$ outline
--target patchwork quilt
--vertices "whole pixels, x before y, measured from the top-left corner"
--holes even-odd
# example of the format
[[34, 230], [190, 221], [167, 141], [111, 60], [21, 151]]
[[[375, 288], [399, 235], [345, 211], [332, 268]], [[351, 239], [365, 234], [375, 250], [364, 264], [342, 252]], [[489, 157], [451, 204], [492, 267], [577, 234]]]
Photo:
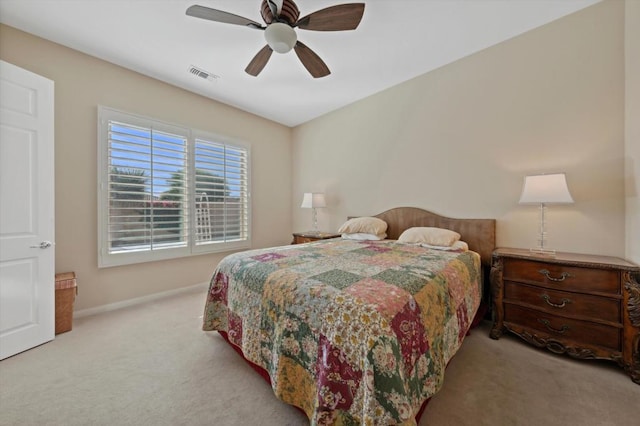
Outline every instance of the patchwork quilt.
[[203, 331], [219, 330], [227, 333], [229, 341], [240, 348], [246, 359], [267, 370], [276, 396], [285, 402], [301, 408], [309, 417], [311, 425], [416, 425], [415, 417], [423, 403], [441, 388], [447, 363], [459, 348], [477, 310], [481, 300], [480, 257], [476, 252], [445, 252], [389, 240], [365, 241], [330, 239], [304, 244], [248, 251], [229, 255], [220, 262], [212, 277], [205, 305]]

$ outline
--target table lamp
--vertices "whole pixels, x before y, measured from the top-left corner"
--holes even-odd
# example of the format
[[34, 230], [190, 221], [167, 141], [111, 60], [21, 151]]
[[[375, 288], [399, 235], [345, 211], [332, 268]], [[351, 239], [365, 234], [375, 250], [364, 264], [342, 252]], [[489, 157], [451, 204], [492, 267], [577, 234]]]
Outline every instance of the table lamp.
[[558, 173], [556, 174], [530, 175], [525, 177], [523, 188], [519, 203], [522, 204], [540, 204], [540, 222], [539, 229], [540, 233], [537, 247], [530, 249], [532, 252], [554, 256], [556, 251], [545, 247], [546, 238], [545, 223], [545, 212], [547, 204], [553, 204], [574, 203], [567, 185], [565, 173]]
[[304, 193], [303, 200], [300, 208], [312, 208], [313, 228], [313, 232], [318, 232], [317, 223], [317, 208], [322, 208], [326, 207], [326, 203], [324, 193]]

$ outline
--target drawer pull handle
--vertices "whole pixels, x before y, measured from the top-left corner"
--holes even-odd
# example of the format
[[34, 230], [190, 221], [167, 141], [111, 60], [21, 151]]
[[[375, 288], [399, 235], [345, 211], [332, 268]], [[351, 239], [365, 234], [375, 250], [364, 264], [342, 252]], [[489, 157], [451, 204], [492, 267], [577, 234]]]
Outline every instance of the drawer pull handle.
[[556, 282], [561, 282], [565, 280], [567, 278], [572, 276], [568, 272], [563, 272], [559, 278], [556, 278], [551, 276], [549, 271], [545, 269], [542, 269], [538, 271], [538, 272], [545, 276], [548, 280]]
[[571, 303], [571, 300], [569, 299], [564, 298], [562, 299], [560, 304], [557, 304], [550, 301], [550, 296], [546, 294], [541, 295], [541, 296], [543, 300], [544, 299], [547, 304], [553, 307], [559, 308], [563, 308], [567, 305], [565, 304]]
[[567, 331], [569, 330], [569, 326], [565, 324], [562, 325], [561, 329], [556, 329], [550, 326], [550, 321], [546, 319], [538, 319], [538, 321], [545, 325], [547, 329], [551, 331], [559, 334], [563, 334]]

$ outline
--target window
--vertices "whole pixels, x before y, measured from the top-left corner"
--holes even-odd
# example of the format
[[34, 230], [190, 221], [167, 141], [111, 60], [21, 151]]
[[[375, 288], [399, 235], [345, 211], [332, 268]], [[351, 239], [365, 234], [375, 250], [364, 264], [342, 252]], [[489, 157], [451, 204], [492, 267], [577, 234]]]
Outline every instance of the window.
[[216, 252], [250, 247], [249, 149], [247, 145], [214, 135], [121, 112], [105, 107], [98, 107], [99, 138], [99, 206], [99, 266], [103, 267], [166, 259], [208, 252]]

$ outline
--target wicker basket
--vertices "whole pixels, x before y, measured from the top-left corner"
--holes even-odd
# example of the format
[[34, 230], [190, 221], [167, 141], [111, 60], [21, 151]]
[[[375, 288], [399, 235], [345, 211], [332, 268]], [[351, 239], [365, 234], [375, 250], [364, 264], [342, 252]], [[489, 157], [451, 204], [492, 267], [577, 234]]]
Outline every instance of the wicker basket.
[[55, 275], [55, 335], [72, 330], [73, 309], [76, 293], [77, 295], [77, 286], [75, 272], [59, 273]]

